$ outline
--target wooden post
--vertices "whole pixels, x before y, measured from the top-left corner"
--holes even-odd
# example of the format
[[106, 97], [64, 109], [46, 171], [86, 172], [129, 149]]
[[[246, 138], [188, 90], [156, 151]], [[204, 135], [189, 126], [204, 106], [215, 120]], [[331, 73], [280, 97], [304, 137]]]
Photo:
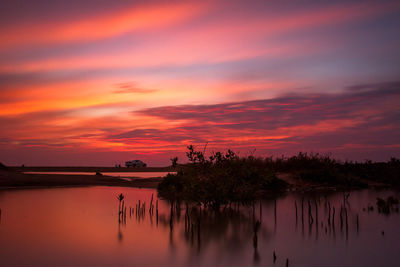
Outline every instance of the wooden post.
[[153, 201], [153, 194], [152, 192], [150, 205], [149, 212], [151, 216], [151, 211], [152, 207], [153, 203], [152, 205]]
[[201, 240], [200, 231], [200, 218], [198, 218], [198, 226], [197, 231], [198, 229], [197, 233], [198, 243], [198, 249], [200, 249]]
[[302, 225], [304, 228], [304, 197], [302, 198], [301, 209], [301, 215]]
[[341, 232], [343, 229], [343, 214], [342, 216], [343, 211], [343, 207], [341, 205], [340, 216], [340, 226]]
[[318, 205], [316, 199], [315, 202], [315, 208], [316, 220], [317, 228], [318, 226]]
[[356, 218], [356, 222], [357, 230], [357, 234], [359, 231], [359, 216], [357, 213]]
[[277, 216], [277, 211], [276, 198], [274, 201], [274, 218], [275, 226], [276, 228]]
[[313, 224], [313, 220], [314, 222], [311, 209], [311, 204], [309, 199], [308, 202], [308, 208], [309, 222], [310, 225]]
[[348, 219], [347, 208], [344, 208], [345, 216], [346, 230], [346, 238], [348, 235]]
[[328, 203], [328, 223], [329, 227], [331, 223], [331, 206], [329, 201]]
[[156, 200], [156, 221], [158, 227], [158, 200]]

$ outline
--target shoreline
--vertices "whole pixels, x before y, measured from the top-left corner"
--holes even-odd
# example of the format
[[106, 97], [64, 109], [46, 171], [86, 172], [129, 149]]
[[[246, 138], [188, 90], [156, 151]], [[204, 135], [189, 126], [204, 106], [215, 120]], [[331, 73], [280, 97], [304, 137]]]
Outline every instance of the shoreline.
[[138, 168], [116, 167], [104, 167], [98, 166], [100, 167], [71, 166], [73, 167], [67, 166], [52, 166], [48, 167], [44, 166], [27, 166], [23, 167], [19, 166], [8, 166], [8, 170], [16, 172], [98, 172], [155, 172], [170, 172], [175, 170], [170, 167], [148, 167]]
[[156, 188], [163, 178], [162, 177], [142, 178], [124, 178], [102, 175], [68, 175], [46, 174], [26, 174], [11, 170], [0, 171], [0, 190], [5, 189], [15, 189], [44, 188], [67, 187], [104, 186], [136, 187], [141, 188]]
[[[29, 189], [52, 188], [65, 188], [78, 187], [101, 186], [127, 187], [146, 188], [156, 189], [158, 185], [163, 179], [163, 177], [140, 178], [118, 177], [104, 175], [60, 174], [25, 174], [10, 167], [9, 170], [0, 170], [0, 190]], [[288, 184], [285, 192], [309, 192], [332, 191], [344, 191], [362, 189], [357, 187], [347, 187], [314, 183], [306, 182], [296, 179], [289, 173], [278, 173], [277, 176]], [[374, 189], [386, 189], [395, 187], [381, 183], [369, 183], [367, 188]], [[48, 171], [54, 171], [55, 168], [60, 171], [66, 171], [66, 167], [30, 167], [36, 169], [33, 171], [39, 171], [38, 168], [43, 172]], [[120, 173], [119, 169], [129, 169], [127, 168], [113, 168], [105, 167], [101, 172], [113, 172], [109, 169], [117, 169]], [[155, 172], [154, 168], [142, 168], [140, 172]], [[78, 167], [80, 172], [83, 168], [92, 170], [98, 167]], [[170, 172], [172, 168], [157, 168], [157, 171], [168, 169]], [[129, 168], [130, 173], [138, 171], [133, 168]], [[28, 171], [28, 167], [24, 167], [22, 171]], [[70, 170], [77, 167], [67, 167]]]

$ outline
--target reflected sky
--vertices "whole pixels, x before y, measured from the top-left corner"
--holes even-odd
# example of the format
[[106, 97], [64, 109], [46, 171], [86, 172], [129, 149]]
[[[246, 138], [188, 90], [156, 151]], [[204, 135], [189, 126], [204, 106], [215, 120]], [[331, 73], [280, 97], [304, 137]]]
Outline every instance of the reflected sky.
[[[232, 205], [218, 213], [196, 207], [177, 206], [156, 198], [156, 190], [146, 189], [97, 187], [85, 188], [45, 189], [0, 191], [0, 206], [2, 213], [0, 224], [0, 255], [5, 265], [55, 265], [59, 266], [87, 265], [183, 266], [273, 266], [273, 251], [277, 256], [276, 265], [283, 265], [287, 258], [293, 266], [398, 266], [397, 245], [400, 234], [398, 227], [400, 216], [396, 211], [388, 215], [378, 213], [376, 206], [376, 197], [399, 196], [398, 192], [364, 190], [351, 193], [345, 201], [342, 192], [314, 195], [292, 193], [254, 203], [254, 208]], [[126, 220], [118, 221], [118, 201], [116, 196], [123, 192], [127, 209]], [[347, 217], [347, 228], [344, 212], [342, 228], [340, 222], [340, 206], [346, 207]], [[145, 212], [139, 215], [135, 212], [140, 199]], [[334, 224], [332, 211], [329, 224], [329, 205], [336, 210]], [[152, 194], [154, 207], [151, 217], [149, 211]], [[313, 223], [310, 225], [308, 200], [310, 204]], [[314, 207], [318, 206], [318, 218]], [[158, 213], [154, 210], [158, 202]], [[373, 205], [374, 210], [368, 210]]]

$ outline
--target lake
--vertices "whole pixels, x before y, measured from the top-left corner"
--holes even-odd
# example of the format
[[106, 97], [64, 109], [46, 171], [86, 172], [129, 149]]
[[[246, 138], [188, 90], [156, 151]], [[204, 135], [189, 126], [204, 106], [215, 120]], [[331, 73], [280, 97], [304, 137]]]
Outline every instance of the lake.
[[[376, 198], [399, 197], [399, 192], [366, 190], [351, 192], [347, 198], [342, 192], [323, 194], [312, 194], [288, 193], [279, 197], [256, 202], [254, 207], [228, 206], [219, 213], [188, 207], [190, 217], [186, 217], [186, 206], [171, 206], [167, 201], [157, 200], [157, 192], [152, 189], [109, 187], [74, 188], [7, 190], [0, 191], [0, 257], [2, 266], [118, 266], [122, 265], [133, 266], [285, 266], [287, 258], [290, 266], [399, 266], [400, 215], [395, 209], [389, 214], [379, 213], [376, 206]], [[125, 194], [126, 217], [119, 220], [117, 194]], [[136, 210], [139, 200], [145, 203], [145, 212], [137, 214]], [[154, 207], [151, 215], [149, 211], [152, 194]], [[340, 217], [341, 206], [346, 208]], [[273, 252], [277, 258], [273, 264]], [[333, 219], [333, 207], [336, 211]], [[158, 202], [158, 214], [156, 208]]]

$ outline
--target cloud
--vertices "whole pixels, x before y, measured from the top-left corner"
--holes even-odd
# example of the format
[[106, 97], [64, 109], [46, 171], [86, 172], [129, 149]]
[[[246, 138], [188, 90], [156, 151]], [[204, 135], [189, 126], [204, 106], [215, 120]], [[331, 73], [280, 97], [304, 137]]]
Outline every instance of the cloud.
[[52, 44], [63, 43], [84, 42], [118, 36], [127, 33], [142, 30], [147, 30], [157, 28], [163, 28], [167, 26], [182, 22], [193, 17], [204, 10], [204, 5], [191, 3], [157, 4], [142, 4], [130, 6], [126, 6], [117, 11], [109, 12], [104, 12], [96, 14], [91, 14], [87, 17], [83, 17], [77, 18], [73, 21], [58, 21], [56, 20], [51, 23], [45, 21], [27, 24], [9, 26], [8, 28], [2, 29], [3, 34], [0, 38], [0, 47], [6, 47], [24, 45], [28, 41], [30, 45], [41, 44]]
[[138, 87], [138, 85], [136, 83], [132, 82], [124, 82], [126, 83], [121, 83], [114, 85], [119, 89], [114, 91], [115, 94], [124, 94], [131, 93], [144, 94], [156, 92], [159, 90], [153, 89], [149, 89]]
[[397, 151], [400, 144], [400, 108], [398, 104], [400, 100], [400, 81], [354, 85], [338, 93], [332, 94], [319, 94], [302, 93], [282, 95], [274, 98], [206, 105], [163, 106], [132, 111], [128, 117], [111, 112], [106, 115], [83, 117], [82, 114], [110, 108], [119, 108], [117, 104], [109, 106], [97, 106], [65, 110], [58, 110], [9, 116], [0, 116], [0, 124], [8, 126], [0, 134], [0, 145], [8, 149], [34, 146], [38, 148], [55, 149], [68, 148], [77, 150], [118, 151], [150, 154], [154, 152], [177, 153], [184, 150], [187, 144], [196, 144], [203, 145], [208, 141], [210, 150], [231, 148], [244, 153], [254, 149], [263, 155], [291, 154], [300, 151], [332, 152], [336, 155], [352, 159], [363, 159], [367, 156], [373, 159], [384, 159], [390, 156], [400, 156]]
[[[0, 40], [3, 45], [14, 40], [14, 46], [41, 42], [60, 45], [63, 47], [52, 46], [43, 48], [46, 51], [59, 49], [46, 56], [46, 52], [26, 53], [26, 58], [21, 58], [20, 53], [15, 54], [16, 59], [8, 58], [0, 66], [1, 71], [20, 71], [83, 70], [92, 69], [142, 67], [170, 65], [187, 65], [208, 62], [223, 62], [255, 57], [284, 57], [288, 54], [299, 54], [317, 52], [322, 48], [325, 52], [341, 40], [325, 40], [319, 35], [309, 42], [297, 37], [295, 41], [285, 39], [289, 36], [335, 25], [345, 25], [381, 16], [399, 9], [399, 4], [387, 2], [378, 5], [369, 3], [344, 3], [324, 5], [313, 4], [310, 8], [285, 9], [279, 13], [272, 11], [278, 8], [273, 4], [268, 4], [257, 10], [250, 10], [247, 5], [237, 4], [227, 9], [222, 2], [206, 2], [202, 3], [189, 1], [181, 4], [147, 5], [127, 7], [127, 11], [112, 12], [95, 16], [94, 19], [83, 18], [67, 23], [56, 22], [43, 25], [25, 25], [16, 29], [5, 29], [4, 40]], [[158, 29], [155, 33], [141, 30], [139, 34], [130, 35], [136, 28], [147, 30], [148, 27]], [[81, 43], [82, 47], [69, 44], [73, 41]], [[120, 38], [113, 43], [110, 39]], [[43, 54], [38, 59], [37, 54]]]
[[242, 102], [238, 102], [210, 105], [196, 105], [168, 106], [145, 109], [133, 112], [136, 114], [159, 117], [168, 120], [186, 121], [188, 120], [197, 123], [214, 123], [226, 128], [234, 128], [275, 129], [280, 127], [284, 127], [316, 123], [320, 121], [348, 118], [355, 114], [374, 110], [374, 105], [377, 109], [376, 112], [385, 112], [385, 108], [382, 103], [392, 103], [400, 94], [400, 81], [377, 84], [361, 85], [368, 88], [368, 90], [358, 91], [346, 91], [341, 93], [331, 94], [316, 93], [314, 94], [289, 94], [275, 98]]
[[[166, 106], [135, 111], [134, 115], [143, 115], [156, 117], [177, 123], [181, 126], [170, 129], [166, 132], [173, 133], [180, 129], [181, 140], [194, 139], [201, 135], [200, 141], [222, 142], [228, 144], [234, 145], [241, 141], [241, 146], [251, 145], [257, 147], [269, 146], [266, 142], [281, 140], [280, 146], [294, 148], [299, 145], [306, 149], [306, 144], [313, 145], [308, 147], [327, 149], [334, 149], [339, 146], [345, 147], [356, 143], [367, 148], [376, 145], [375, 149], [379, 150], [378, 146], [398, 146], [400, 142], [400, 136], [396, 133], [400, 132], [400, 109], [397, 103], [400, 101], [400, 81], [375, 84], [357, 85], [350, 88], [362, 87], [366, 90], [346, 90], [340, 93], [332, 94], [293, 94], [270, 99], [209, 105]], [[143, 137], [142, 132], [128, 132], [119, 136], [122, 137], [134, 136], [138, 138]], [[161, 137], [167, 134], [151, 133]]]

